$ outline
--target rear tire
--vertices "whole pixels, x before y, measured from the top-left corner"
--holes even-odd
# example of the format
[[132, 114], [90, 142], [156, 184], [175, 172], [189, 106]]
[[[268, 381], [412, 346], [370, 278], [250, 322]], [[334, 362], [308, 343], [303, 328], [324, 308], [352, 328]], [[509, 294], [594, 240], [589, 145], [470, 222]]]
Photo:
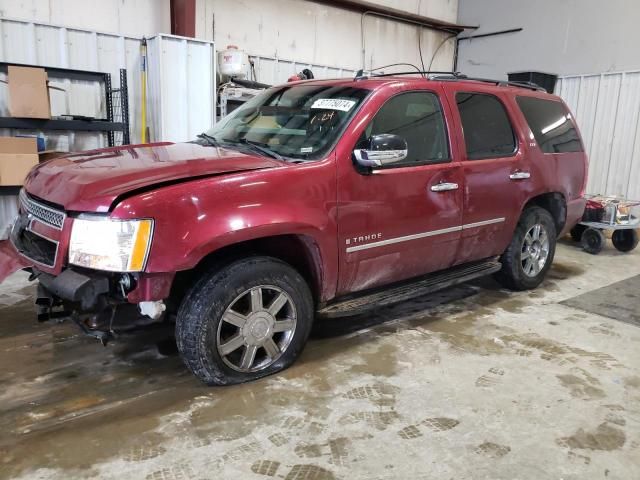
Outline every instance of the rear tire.
[[601, 252], [604, 247], [606, 243], [606, 238], [603, 233], [599, 230], [594, 228], [587, 228], [583, 233], [581, 241], [582, 246], [585, 252], [595, 255]]
[[277, 259], [269, 257], [250, 257], [232, 263], [203, 277], [186, 295], [179, 309], [176, 324], [176, 338], [179, 351], [186, 365], [192, 373], [208, 385], [229, 385], [251, 381], [280, 371], [290, 366], [301, 353], [310, 333], [314, 315], [313, 301], [308, 286], [300, 274], [287, 264]]
[[628, 252], [633, 250], [638, 246], [639, 240], [637, 231], [629, 229], [630, 230], [624, 229], [626, 230], [617, 230], [613, 232], [612, 239], [613, 244], [616, 249], [622, 252]]
[[519, 221], [510, 244], [501, 257], [502, 269], [494, 275], [496, 279], [504, 287], [518, 291], [536, 288], [543, 280], [552, 263], [555, 254], [556, 240], [557, 235], [554, 220], [548, 211], [539, 207], [530, 207], [524, 211]]

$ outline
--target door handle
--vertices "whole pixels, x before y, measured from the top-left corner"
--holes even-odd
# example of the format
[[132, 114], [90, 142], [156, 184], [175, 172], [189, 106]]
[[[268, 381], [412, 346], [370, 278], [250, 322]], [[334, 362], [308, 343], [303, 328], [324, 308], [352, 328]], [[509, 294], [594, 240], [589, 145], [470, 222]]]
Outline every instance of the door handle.
[[441, 182], [430, 187], [430, 190], [434, 192], [441, 192], [446, 191], [457, 190], [460, 186], [456, 183]]
[[519, 171], [511, 174], [510, 174], [509, 178], [512, 180], [518, 180], [529, 179], [531, 175], [530, 172], [520, 171]]

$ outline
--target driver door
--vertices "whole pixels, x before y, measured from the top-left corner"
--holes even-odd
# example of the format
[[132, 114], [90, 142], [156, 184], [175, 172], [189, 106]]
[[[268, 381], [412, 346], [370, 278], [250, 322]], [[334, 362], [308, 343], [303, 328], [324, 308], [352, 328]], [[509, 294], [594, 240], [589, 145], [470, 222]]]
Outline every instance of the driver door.
[[[384, 285], [446, 268], [453, 264], [460, 239], [462, 216], [463, 177], [456, 145], [450, 142], [448, 131], [449, 106], [441, 100], [442, 92], [438, 90], [406, 90], [399, 92], [395, 89], [386, 95], [371, 100], [375, 102], [368, 111], [375, 113], [369, 122], [355, 120], [356, 128], [350, 137], [357, 139], [350, 149], [339, 149], [338, 156], [338, 234], [340, 260], [338, 290], [339, 295]], [[402, 161], [367, 172], [354, 165], [352, 154], [353, 148], [361, 148], [368, 138], [377, 134], [391, 134], [400, 136], [407, 142], [408, 156]], [[372, 117], [366, 111], [362, 117]]]

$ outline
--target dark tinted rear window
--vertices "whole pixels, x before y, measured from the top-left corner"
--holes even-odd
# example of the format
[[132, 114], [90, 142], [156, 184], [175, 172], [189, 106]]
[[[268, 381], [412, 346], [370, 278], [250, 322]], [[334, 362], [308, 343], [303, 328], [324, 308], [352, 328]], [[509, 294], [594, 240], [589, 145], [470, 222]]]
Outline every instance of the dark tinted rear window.
[[512, 127], [504, 106], [498, 98], [492, 95], [475, 93], [457, 93], [456, 99], [461, 118], [468, 159], [475, 159], [492, 158], [508, 156], [514, 153], [516, 149], [516, 142]]
[[583, 148], [574, 123], [569, 113], [561, 102], [530, 97], [519, 96], [516, 100], [528, 123], [541, 150], [545, 153], [582, 152]]

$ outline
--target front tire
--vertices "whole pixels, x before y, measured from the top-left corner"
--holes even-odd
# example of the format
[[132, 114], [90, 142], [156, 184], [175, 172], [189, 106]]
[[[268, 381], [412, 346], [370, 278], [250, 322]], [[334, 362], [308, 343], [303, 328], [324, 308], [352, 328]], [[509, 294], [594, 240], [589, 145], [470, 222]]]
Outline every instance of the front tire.
[[269, 257], [252, 257], [234, 262], [227, 266], [202, 278], [186, 295], [179, 310], [176, 325], [176, 335], [177, 345], [184, 362], [193, 374], [209, 385], [230, 385], [254, 380], [280, 371], [290, 366], [300, 354], [309, 336], [314, 316], [313, 301], [307, 284], [298, 272], [282, 261]]
[[554, 220], [548, 211], [539, 207], [530, 207], [524, 211], [519, 221], [510, 244], [501, 257], [502, 269], [495, 276], [496, 280], [505, 287], [517, 291], [536, 288], [543, 280], [552, 263], [555, 254], [556, 240], [557, 235]]

